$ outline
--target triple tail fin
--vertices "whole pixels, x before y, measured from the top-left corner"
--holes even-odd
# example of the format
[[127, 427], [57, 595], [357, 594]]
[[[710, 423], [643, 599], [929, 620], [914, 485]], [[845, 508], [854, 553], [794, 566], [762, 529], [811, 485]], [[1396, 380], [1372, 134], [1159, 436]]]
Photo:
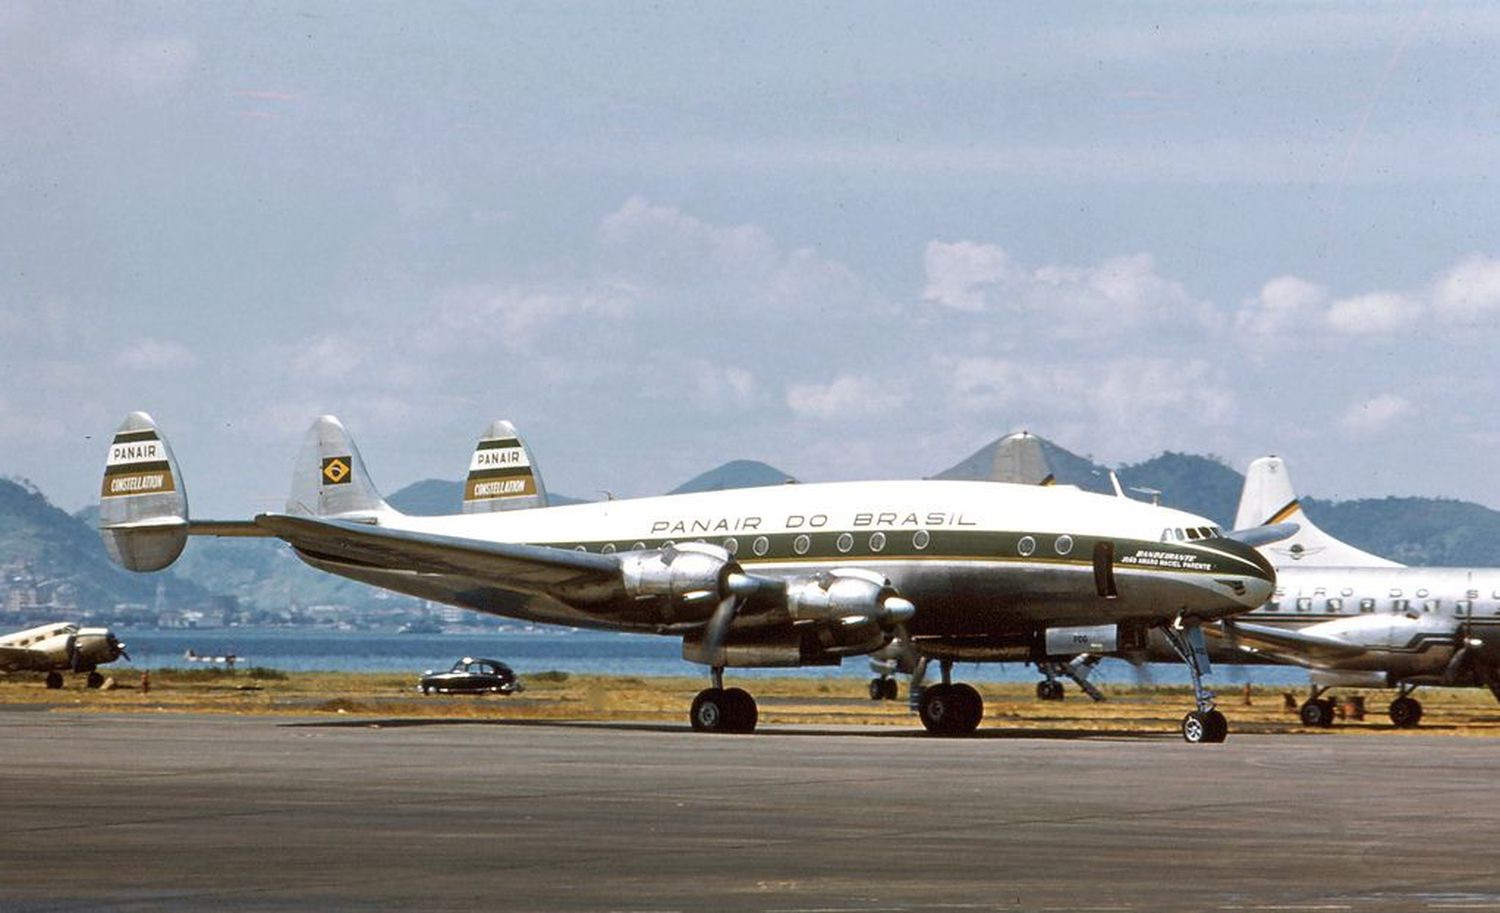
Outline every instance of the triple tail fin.
[[131, 412], [116, 431], [108, 452], [101, 491], [99, 529], [108, 555], [118, 564], [132, 571], [157, 571], [171, 565], [183, 551], [189, 531], [188, 504], [178, 467], [170, 447], [151, 416], [144, 412]]
[[379, 514], [399, 514], [383, 498], [372, 482], [358, 449], [342, 423], [335, 416], [325, 415], [318, 418], [309, 430], [294, 465], [292, 488], [287, 504], [287, 512], [294, 515], [337, 518], [369, 521], [377, 519]]
[[462, 509], [464, 513], [483, 513], [542, 507], [547, 506], [546, 492], [530, 450], [510, 421], [499, 420], [492, 423], [481, 436], [472, 456], [464, 488]]
[[1236, 530], [1294, 522], [1300, 527], [1294, 535], [1260, 548], [1276, 567], [1305, 566], [1330, 567], [1401, 567], [1398, 563], [1364, 551], [1335, 538], [1321, 530], [1307, 518], [1294, 491], [1282, 459], [1274, 455], [1255, 459], [1248, 468], [1234, 526]]

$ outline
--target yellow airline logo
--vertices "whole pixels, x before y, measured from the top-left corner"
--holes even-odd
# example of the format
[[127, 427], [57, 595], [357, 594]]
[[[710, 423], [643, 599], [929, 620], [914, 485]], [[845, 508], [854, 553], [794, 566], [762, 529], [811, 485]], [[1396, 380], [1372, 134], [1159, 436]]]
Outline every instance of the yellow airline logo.
[[323, 459], [321, 466], [322, 477], [325, 484], [334, 485], [348, 483], [352, 477], [350, 458], [346, 456], [336, 456]]

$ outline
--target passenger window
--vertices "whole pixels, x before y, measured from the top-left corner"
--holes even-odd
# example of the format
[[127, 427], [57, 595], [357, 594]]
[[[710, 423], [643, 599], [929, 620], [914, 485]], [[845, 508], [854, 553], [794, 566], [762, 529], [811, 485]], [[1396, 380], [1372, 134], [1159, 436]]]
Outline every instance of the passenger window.
[[886, 535], [882, 532], [875, 532], [870, 537], [869, 542], [869, 546], [872, 552], [879, 552], [883, 550], [886, 544]]
[[1311, 609], [1312, 601], [1310, 597], [1301, 597], [1296, 600], [1296, 610], [1299, 612], [1306, 612]]
[[1375, 600], [1372, 598], [1362, 598], [1359, 603], [1360, 612], [1365, 613], [1370, 613], [1374, 611], [1375, 607]]
[[1392, 599], [1392, 608], [1393, 612], [1406, 612], [1409, 608], [1409, 600], [1402, 598], [1404, 599]]
[[853, 536], [849, 533], [845, 532], [840, 534], [836, 541], [836, 547], [840, 553], [847, 553], [852, 549], [854, 541]]
[[755, 556], [759, 557], [763, 557], [768, 553], [769, 547], [769, 542], [766, 536], [759, 536], [752, 542], [752, 550]]
[[796, 537], [793, 544], [793, 550], [798, 555], [805, 555], [808, 551], [810, 547], [810, 537], [805, 534], [801, 534]]
[[1326, 602], [1326, 610], [1331, 613], [1338, 613], [1342, 611], [1343, 602], [1341, 598], [1328, 598]]

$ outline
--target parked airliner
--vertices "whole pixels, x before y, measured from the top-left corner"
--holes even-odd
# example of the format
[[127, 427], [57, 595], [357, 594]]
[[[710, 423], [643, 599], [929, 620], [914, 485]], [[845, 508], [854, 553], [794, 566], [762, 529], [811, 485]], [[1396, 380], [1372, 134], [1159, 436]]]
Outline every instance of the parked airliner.
[[[688, 717], [695, 730], [749, 732], [757, 725], [757, 704], [742, 688], [724, 688], [723, 671], [730, 667], [836, 665], [846, 656], [869, 654], [898, 641], [941, 666], [942, 682], [922, 690], [920, 718], [931, 733], [966, 734], [979, 725], [984, 709], [977, 691], [950, 678], [953, 661], [1013, 660], [1081, 630], [1128, 646], [1158, 629], [1186, 663], [1195, 685], [1196, 707], [1182, 719], [1187, 742], [1222, 742], [1229, 727], [1201, 678], [1210, 671], [1203, 626], [1263, 604], [1274, 588], [1275, 572], [1247, 535], [1232, 539], [1202, 516], [1058, 486], [932, 481], [803, 484], [548, 507], [531, 453], [506, 424], [491, 425], [475, 450], [461, 514], [437, 517], [404, 516], [382, 500], [343, 424], [330, 415], [315, 421], [296, 461], [287, 509], [241, 521], [190, 521], [181, 476], [168, 443], [146, 413], [131, 413], [110, 444], [101, 496], [101, 533], [114, 560], [135, 571], [160, 570], [177, 559], [189, 535], [278, 536], [315, 568], [404, 593], [506, 617], [681, 637], [684, 658], [710, 667], [712, 686], [697, 694]], [[1193, 528], [1193, 539], [1163, 541], [1162, 529]]]

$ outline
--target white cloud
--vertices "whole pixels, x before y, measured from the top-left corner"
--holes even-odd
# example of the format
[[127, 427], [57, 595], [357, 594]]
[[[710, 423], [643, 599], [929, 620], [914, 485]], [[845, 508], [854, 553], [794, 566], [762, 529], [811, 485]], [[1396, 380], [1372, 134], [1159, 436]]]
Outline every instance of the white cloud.
[[1367, 335], [1386, 334], [1397, 331], [1418, 320], [1423, 310], [1422, 303], [1395, 292], [1378, 292], [1350, 298], [1336, 300], [1329, 305], [1325, 318], [1329, 327], [1340, 333], [1352, 335]]
[[1286, 275], [1268, 281], [1256, 296], [1245, 301], [1236, 316], [1235, 325], [1237, 330], [1259, 336], [1277, 335], [1291, 331], [1301, 331], [1320, 322], [1327, 303], [1327, 291], [1320, 286], [1294, 276]]
[[1459, 321], [1470, 321], [1489, 317], [1500, 310], [1500, 259], [1474, 254], [1464, 259], [1437, 280], [1433, 294], [1433, 305], [1438, 314]]
[[1013, 269], [1009, 255], [999, 246], [965, 241], [950, 243], [933, 240], [926, 245], [923, 258], [926, 282], [922, 295], [922, 299], [964, 311], [977, 312], [987, 309], [986, 291], [1012, 281]]
[[1044, 265], [1028, 268], [1017, 263], [999, 246], [969, 242], [948, 243], [931, 240], [924, 251], [925, 282], [922, 299], [965, 312], [991, 312], [1010, 320], [1031, 319], [1050, 334], [1074, 338], [1097, 335], [1101, 327], [1119, 328], [1151, 321], [1202, 326], [1212, 322], [1212, 310], [1189, 295], [1182, 285], [1157, 274], [1153, 257], [1145, 253], [1109, 258], [1094, 266]]
[[1363, 437], [1373, 436], [1382, 433], [1394, 423], [1414, 413], [1415, 409], [1410, 401], [1397, 394], [1386, 393], [1354, 404], [1347, 409], [1340, 420], [1340, 427], [1348, 433]]
[[867, 376], [848, 374], [841, 374], [826, 384], [801, 384], [788, 386], [786, 393], [786, 404], [797, 417], [813, 419], [852, 419], [878, 417], [905, 406], [909, 398], [907, 392]]

